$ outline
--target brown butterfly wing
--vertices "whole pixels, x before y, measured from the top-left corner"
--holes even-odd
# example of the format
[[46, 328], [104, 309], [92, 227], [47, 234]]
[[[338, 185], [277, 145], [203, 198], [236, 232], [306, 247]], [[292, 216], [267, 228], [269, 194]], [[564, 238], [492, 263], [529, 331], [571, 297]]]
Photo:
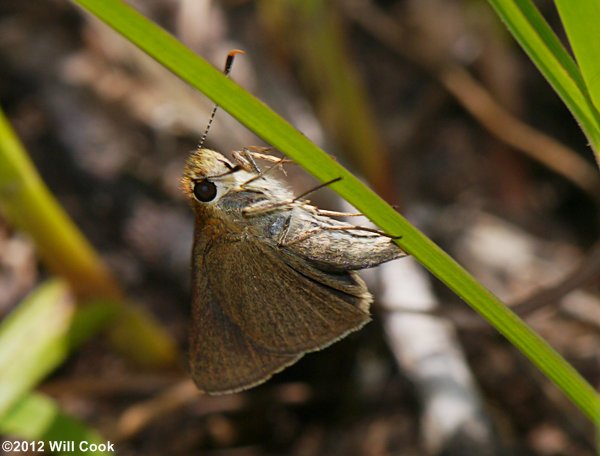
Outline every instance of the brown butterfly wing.
[[[214, 243], [204, 257], [202, 274], [207, 274], [208, 288], [233, 327], [254, 347], [273, 354], [294, 356], [325, 347], [349, 333], [362, 327], [370, 319], [367, 310], [371, 297], [362, 281], [355, 273], [347, 272], [327, 273], [314, 268], [304, 260], [287, 256], [275, 247], [251, 238], [246, 238], [236, 242]], [[213, 271], [225, 271], [219, 275]]]
[[234, 392], [249, 388], [265, 381], [273, 374], [298, 360], [303, 354], [277, 354], [260, 347], [238, 326], [223, 311], [220, 305], [215, 299], [209, 285], [209, 279], [214, 282], [212, 276], [222, 269], [212, 269], [207, 265], [203, 247], [195, 243], [193, 264], [194, 274], [192, 313], [192, 328], [190, 336], [190, 361], [192, 377], [200, 390], [210, 394], [218, 394]]

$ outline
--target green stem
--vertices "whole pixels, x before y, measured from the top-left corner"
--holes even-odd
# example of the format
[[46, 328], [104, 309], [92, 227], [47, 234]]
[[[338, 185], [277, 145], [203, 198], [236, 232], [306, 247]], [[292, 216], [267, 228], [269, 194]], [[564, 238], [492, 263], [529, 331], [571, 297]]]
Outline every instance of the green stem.
[[[50, 270], [67, 281], [80, 301], [95, 298], [106, 298], [122, 301], [123, 293], [92, 247], [53, 197], [41, 179], [1, 109], [0, 112], [0, 208], [12, 225], [27, 233], [34, 241], [40, 257]], [[156, 365], [173, 364], [176, 357], [175, 345], [169, 336], [152, 317], [141, 309], [120, 305], [113, 338], [117, 349], [144, 364]], [[123, 328], [128, 328], [126, 339], [122, 337]]]
[[86, 298], [97, 296], [120, 298], [122, 294], [117, 284], [96, 254], [91, 246], [52, 196], [38, 174], [2, 111], [0, 109], [0, 207], [13, 225], [27, 232], [34, 240], [40, 257], [51, 270], [68, 281], [79, 297]]

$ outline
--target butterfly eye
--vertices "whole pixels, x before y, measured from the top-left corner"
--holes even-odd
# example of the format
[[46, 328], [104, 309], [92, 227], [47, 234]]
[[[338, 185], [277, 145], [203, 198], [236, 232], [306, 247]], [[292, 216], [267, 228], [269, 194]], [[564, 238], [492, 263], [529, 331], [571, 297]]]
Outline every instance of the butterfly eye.
[[211, 201], [216, 197], [217, 193], [217, 189], [216, 185], [212, 182], [208, 180], [204, 179], [205, 180], [198, 181], [194, 183], [193, 193], [196, 199], [201, 202], [207, 202]]

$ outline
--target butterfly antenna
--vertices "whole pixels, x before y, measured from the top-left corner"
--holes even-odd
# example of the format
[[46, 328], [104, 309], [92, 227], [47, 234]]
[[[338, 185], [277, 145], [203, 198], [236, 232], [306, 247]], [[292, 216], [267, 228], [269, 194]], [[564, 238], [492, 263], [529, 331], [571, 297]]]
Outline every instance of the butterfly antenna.
[[[228, 52], [226, 60], [224, 70], [224, 74], [227, 78], [229, 76], [233, 63], [235, 56], [239, 54], [246, 54], [241, 50], [235, 49]], [[204, 132], [199, 142], [198, 149], [201, 149], [207, 137], [210, 128], [212, 124], [219, 106], [217, 103], [213, 107], [211, 114]]]

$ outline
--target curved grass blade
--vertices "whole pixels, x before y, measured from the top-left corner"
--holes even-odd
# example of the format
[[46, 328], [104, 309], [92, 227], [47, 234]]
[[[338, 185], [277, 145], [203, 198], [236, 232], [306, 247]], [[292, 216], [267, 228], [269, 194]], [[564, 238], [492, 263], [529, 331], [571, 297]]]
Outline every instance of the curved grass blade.
[[[579, 68], [562, 45], [560, 41], [530, 0], [488, 0], [492, 6], [521, 46], [561, 98], [567, 107], [572, 113], [590, 142], [596, 157], [596, 161], [600, 164], [600, 115], [591, 100], [586, 84]], [[577, 4], [586, 0], [578, 0], [570, 3]]]

